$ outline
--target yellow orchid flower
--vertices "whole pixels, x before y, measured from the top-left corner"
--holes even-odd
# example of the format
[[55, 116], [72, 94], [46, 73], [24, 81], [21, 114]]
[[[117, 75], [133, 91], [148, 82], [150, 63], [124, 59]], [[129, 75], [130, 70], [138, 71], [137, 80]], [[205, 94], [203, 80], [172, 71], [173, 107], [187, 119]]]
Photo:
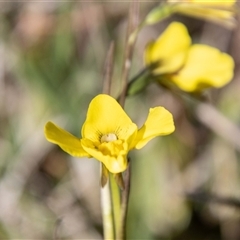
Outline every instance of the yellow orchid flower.
[[[160, 78], [164, 78], [169, 84], [173, 83], [184, 91], [190, 92], [199, 91], [208, 87], [221, 87], [228, 83], [233, 77], [234, 62], [231, 56], [225, 53], [220, 52], [218, 49], [205, 45], [197, 44], [190, 45], [191, 41], [186, 28], [183, 24], [173, 22], [155, 42], [151, 42], [146, 48], [145, 53], [145, 64], [150, 67], [155, 63], [160, 63], [154, 68], [152, 73]], [[173, 47], [173, 48], [166, 43], [169, 41]], [[170, 30], [172, 34], [168, 34]], [[171, 36], [171, 40], [167, 38]], [[174, 52], [176, 55], [174, 58]], [[180, 58], [179, 56], [185, 56]], [[185, 42], [185, 44], [181, 43]]]
[[189, 16], [199, 18], [218, 23], [231, 27], [233, 27], [236, 23], [236, 22], [233, 17], [234, 17], [235, 11], [233, 5], [234, 5], [236, 1], [234, 0], [224, 0], [220, 1], [216, 0], [177, 0], [179, 1], [173, 0], [168, 0], [168, 3], [173, 4], [172, 12], [174, 12], [182, 14], [189, 15]]
[[66, 152], [75, 157], [92, 157], [103, 163], [110, 172], [115, 173], [120, 173], [126, 170], [128, 163], [127, 156], [129, 151], [133, 149], [140, 149], [148, 143], [153, 138], [157, 136], [170, 134], [175, 130], [172, 114], [162, 107], [151, 108], [146, 121], [142, 127], [138, 129], [136, 124], [131, 121], [131, 120], [119, 104], [115, 99], [108, 95], [100, 94], [93, 99], [90, 104], [88, 110], [85, 123], [84, 123], [81, 131], [82, 139], [76, 137], [52, 123], [53, 122], [48, 122], [45, 127], [45, 135], [47, 140], [58, 145]]

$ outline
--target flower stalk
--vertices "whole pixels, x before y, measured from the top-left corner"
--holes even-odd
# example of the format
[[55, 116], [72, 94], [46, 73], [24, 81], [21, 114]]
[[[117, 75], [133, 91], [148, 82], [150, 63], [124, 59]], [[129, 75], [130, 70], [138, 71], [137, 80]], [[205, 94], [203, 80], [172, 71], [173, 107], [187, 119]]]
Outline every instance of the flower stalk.
[[118, 238], [117, 237], [117, 233], [120, 227], [120, 222], [121, 210], [121, 206], [120, 191], [119, 187], [113, 175], [114, 174], [110, 174], [109, 180], [110, 184], [111, 194], [112, 203], [113, 211], [114, 229], [115, 235], [115, 239], [120, 239]]
[[105, 184], [105, 186], [101, 188], [101, 205], [102, 211], [103, 223], [104, 239], [109, 240], [113, 240], [115, 239], [114, 224], [113, 213], [112, 206], [112, 202], [110, 186], [109, 181]]
[[130, 191], [131, 170], [131, 167], [130, 162], [127, 171], [126, 169], [125, 184], [125, 188], [123, 192], [122, 193], [121, 211], [121, 215], [119, 231], [117, 233], [117, 239], [124, 240], [126, 239], [126, 222], [127, 218], [128, 206]]

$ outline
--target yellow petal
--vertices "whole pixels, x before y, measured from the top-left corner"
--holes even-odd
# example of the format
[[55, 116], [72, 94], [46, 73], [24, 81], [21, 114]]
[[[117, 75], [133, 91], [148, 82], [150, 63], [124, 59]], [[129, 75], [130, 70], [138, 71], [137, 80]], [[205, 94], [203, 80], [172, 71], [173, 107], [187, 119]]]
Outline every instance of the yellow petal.
[[135, 142], [135, 149], [139, 149], [146, 145], [149, 141], [155, 137], [162, 135], [166, 135], [172, 133], [175, 129], [172, 114], [164, 108], [162, 107], [156, 107], [150, 109], [149, 114], [146, 121], [143, 126], [139, 129]]
[[123, 139], [127, 141], [137, 132], [137, 127], [131, 120], [116, 100], [108, 95], [100, 94], [93, 99], [90, 104], [88, 109], [87, 116], [86, 120], [82, 128], [82, 137], [90, 140], [93, 142], [100, 142], [102, 136], [111, 133], [116, 134], [118, 139]]
[[216, 0], [187, 0], [189, 1], [184, 0], [184, 2], [189, 2], [202, 4], [207, 5], [222, 6], [231, 6], [237, 1], [233, 0], [220, 0], [222, 1]]
[[66, 152], [73, 156], [78, 157], [90, 157], [90, 156], [82, 147], [80, 139], [77, 138], [68, 132], [59, 127], [51, 122], [48, 122], [45, 126], [45, 136], [48, 141], [58, 145]]
[[183, 24], [176, 22], [172, 22], [168, 27], [163, 33], [157, 40], [148, 44], [145, 51], [145, 61], [146, 65], [150, 65], [154, 63], [159, 62], [159, 67], [156, 68], [154, 72], [155, 74], [159, 74], [178, 71], [177, 70], [181, 67], [185, 60], [186, 52], [189, 47], [191, 43], [191, 39], [186, 28]]
[[91, 141], [87, 139], [82, 139], [82, 145], [86, 152], [87, 152], [97, 160], [98, 160], [103, 163], [108, 170], [112, 173], [119, 173], [125, 171], [127, 167], [128, 163], [127, 158], [128, 148], [127, 144], [122, 142], [123, 141], [118, 140], [119, 142], [117, 143], [113, 142], [103, 143], [99, 145], [93, 145], [95, 144]]
[[236, 11], [234, 8], [234, 1], [205, 1], [196, 0], [192, 1], [185, 1], [181, 3], [179, 2], [173, 6], [173, 12], [174, 12], [191, 16], [197, 18], [205, 19], [206, 20], [215, 22], [226, 26], [227, 27], [232, 27], [236, 25], [236, 21], [234, 18]]
[[233, 75], [234, 63], [232, 58], [228, 54], [220, 52], [218, 49], [209, 46], [197, 44], [190, 48], [188, 57], [185, 66], [180, 70], [178, 74], [173, 75], [172, 80], [178, 87], [185, 91], [189, 91], [189, 92], [201, 90], [208, 87], [221, 87], [225, 85], [232, 79]]

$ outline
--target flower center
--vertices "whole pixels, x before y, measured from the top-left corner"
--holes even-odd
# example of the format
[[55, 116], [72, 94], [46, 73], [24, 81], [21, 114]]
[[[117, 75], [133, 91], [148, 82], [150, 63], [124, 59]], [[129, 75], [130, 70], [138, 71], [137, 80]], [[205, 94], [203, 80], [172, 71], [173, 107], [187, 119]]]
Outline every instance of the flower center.
[[101, 137], [101, 143], [105, 142], [109, 142], [116, 141], [118, 139], [116, 135], [113, 133], [108, 133], [110, 134], [106, 134]]

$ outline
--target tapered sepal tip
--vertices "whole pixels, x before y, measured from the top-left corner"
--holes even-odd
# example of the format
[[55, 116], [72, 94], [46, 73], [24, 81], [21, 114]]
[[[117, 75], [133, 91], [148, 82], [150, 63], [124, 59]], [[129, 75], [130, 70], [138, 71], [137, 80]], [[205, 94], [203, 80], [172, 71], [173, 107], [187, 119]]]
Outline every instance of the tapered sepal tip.
[[100, 178], [101, 186], [102, 188], [106, 185], [108, 180], [109, 174], [109, 173], [107, 169], [104, 164], [101, 164], [101, 180]]
[[121, 190], [124, 190], [125, 188], [125, 186], [123, 178], [122, 173], [116, 173], [118, 174], [114, 174], [114, 177], [118, 186], [119, 186]]

